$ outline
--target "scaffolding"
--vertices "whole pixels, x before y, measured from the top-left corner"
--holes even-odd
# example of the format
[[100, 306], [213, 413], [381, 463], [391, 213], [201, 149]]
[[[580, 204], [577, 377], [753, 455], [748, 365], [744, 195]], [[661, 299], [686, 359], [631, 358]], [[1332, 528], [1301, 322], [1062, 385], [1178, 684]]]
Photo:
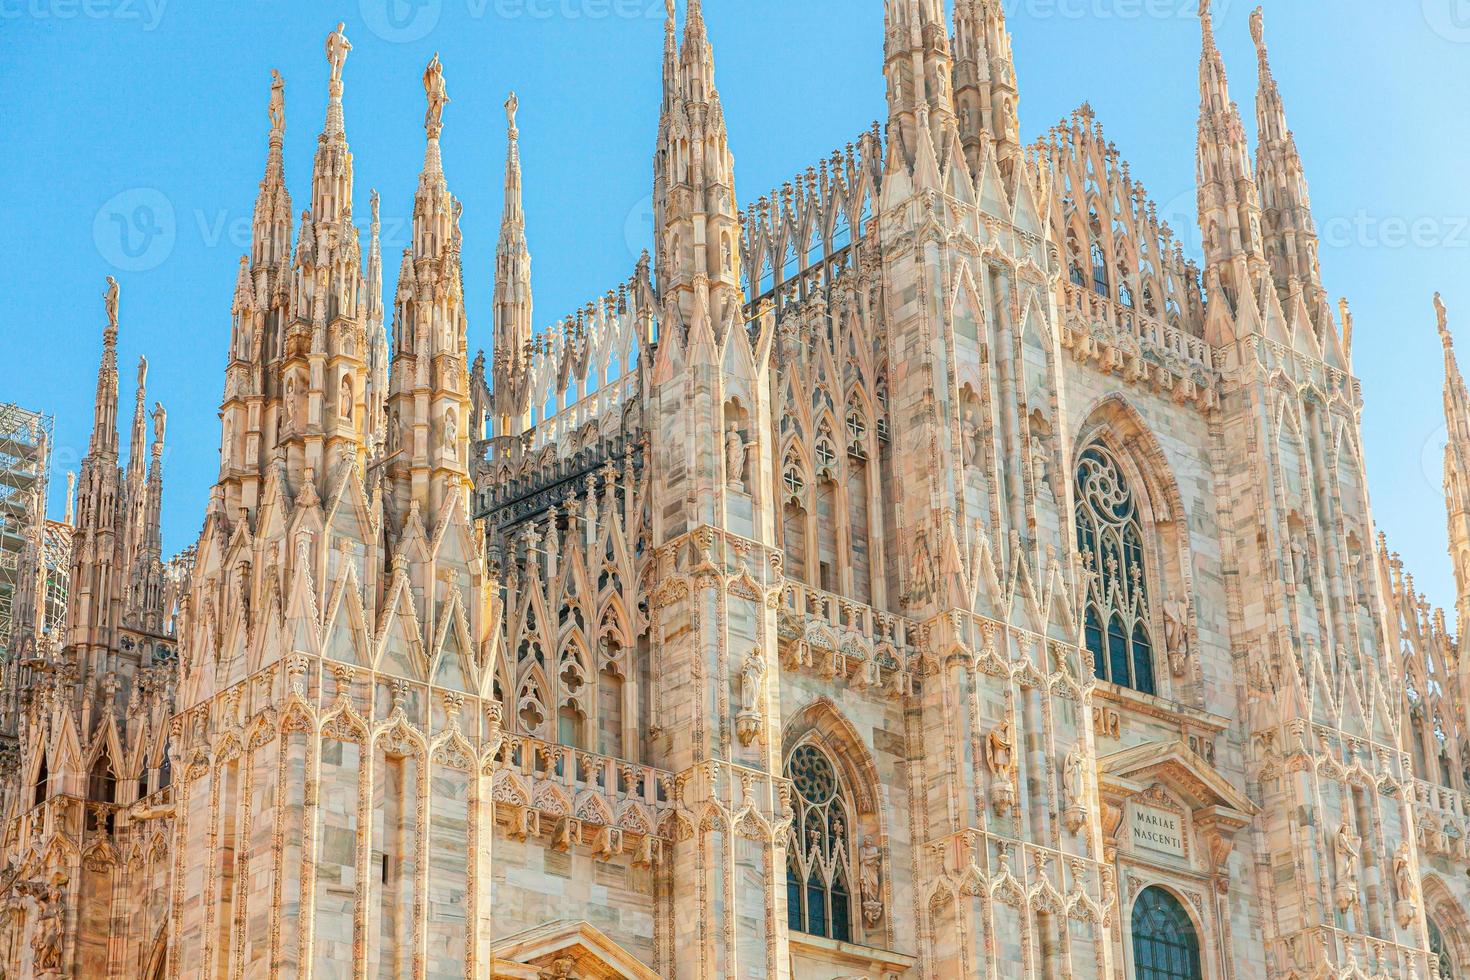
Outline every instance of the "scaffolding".
[[45, 530], [46, 488], [49, 449], [54, 433], [54, 419], [49, 415], [33, 412], [11, 403], [0, 404], [0, 650], [9, 649], [17, 589], [21, 575], [21, 564], [29, 542]]

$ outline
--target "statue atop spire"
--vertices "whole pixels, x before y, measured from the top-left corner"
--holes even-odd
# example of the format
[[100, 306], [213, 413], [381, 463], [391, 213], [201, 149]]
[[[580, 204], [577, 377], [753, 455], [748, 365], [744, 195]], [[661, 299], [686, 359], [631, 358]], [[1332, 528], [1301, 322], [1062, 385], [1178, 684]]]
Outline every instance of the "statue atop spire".
[[339, 22], [336, 28], [327, 38], [325, 51], [327, 59], [331, 67], [330, 84], [335, 92], [339, 93], [342, 83], [342, 71], [348, 54], [353, 47], [346, 37], [344, 31], [345, 23]]
[[444, 106], [451, 101], [447, 95], [440, 58], [436, 52], [426, 68], [423, 79], [428, 103], [425, 120], [425, 127], [430, 139], [437, 139], [442, 129], [442, 115]]
[[1433, 300], [1437, 318], [1438, 331], [1443, 344], [1447, 350], [1453, 346], [1453, 340], [1448, 325], [1448, 313], [1440, 292], [1436, 292]]
[[104, 294], [104, 300], [108, 323], [108, 330], [115, 334], [118, 329], [119, 289], [116, 279], [109, 275], [106, 279], [108, 287]]
[[272, 79], [268, 113], [273, 137], [283, 135], [285, 126], [284, 109], [284, 82], [278, 70], [272, 69], [271, 73]]

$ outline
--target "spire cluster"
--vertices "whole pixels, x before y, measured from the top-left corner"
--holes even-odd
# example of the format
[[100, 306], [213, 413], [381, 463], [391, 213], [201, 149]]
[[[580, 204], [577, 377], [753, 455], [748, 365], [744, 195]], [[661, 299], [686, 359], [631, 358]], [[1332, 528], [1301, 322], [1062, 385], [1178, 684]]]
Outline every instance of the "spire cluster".
[[96, 683], [100, 677], [119, 668], [111, 639], [122, 625], [157, 631], [164, 616], [163, 575], [160, 527], [164, 414], [162, 405], [154, 405], [151, 446], [146, 392], [147, 360], [140, 357], [136, 376], [135, 405], [126, 469], [120, 465], [117, 408], [119, 382], [117, 360], [120, 289], [110, 276], [104, 298], [106, 318], [90, 449], [81, 462], [74, 528], [66, 641], [68, 654], [85, 683]]

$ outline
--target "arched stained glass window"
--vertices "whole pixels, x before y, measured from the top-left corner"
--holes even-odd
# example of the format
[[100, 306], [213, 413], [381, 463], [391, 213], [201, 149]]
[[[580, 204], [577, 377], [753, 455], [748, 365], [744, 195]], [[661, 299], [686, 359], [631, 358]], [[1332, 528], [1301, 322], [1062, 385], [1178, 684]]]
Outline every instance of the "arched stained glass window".
[[1442, 931], [1433, 918], [1427, 918], [1428, 931], [1432, 961], [1438, 968], [1438, 976], [1443, 980], [1455, 980], [1456, 975], [1454, 971], [1452, 959]]
[[1076, 474], [1076, 516], [1078, 548], [1089, 568], [1097, 573], [1089, 585], [1083, 635], [1094, 660], [1096, 677], [1149, 694], [1156, 693], [1149, 597], [1142, 541], [1143, 537], [1134, 496], [1115, 458], [1102, 447], [1094, 445], [1081, 453]]
[[796, 789], [795, 813], [788, 850], [788, 925], [791, 930], [851, 942], [851, 813], [831, 759], [818, 747], [809, 743], [798, 746], [787, 761], [786, 774]]
[[1165, 889], [1154, 886], [1143, 890], [1134, 906], [1132, 921], [1134, 980], [1203, 980], [1200, 960], [1198, 936], [1190, 919], [1180, 903]]

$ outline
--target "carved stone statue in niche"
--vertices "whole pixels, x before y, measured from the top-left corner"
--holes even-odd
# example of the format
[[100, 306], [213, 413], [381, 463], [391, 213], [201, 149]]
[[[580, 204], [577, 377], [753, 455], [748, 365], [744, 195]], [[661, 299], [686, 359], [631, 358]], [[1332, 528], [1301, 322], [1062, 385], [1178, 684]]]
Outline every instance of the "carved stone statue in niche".
[[1358, 875], [1361, 843], [1345, 822], [1338, 829], [1334, 837], [1334, 850], [1336, 863], [1337, 879], [1335, 894], [1336, 904], [1340, 910], [1345, 911], [1358, 901]]
[[1014, 767], [1014, 749], [1013, 734], [1010, 723], [1006, 721], [991, 731], [987, 737], [985, 751], [987, 764], [992, 776], [991, 795], [992, 803], [998, 814], [1006, 814], [1015, 804]]
[[1065, 797], [1064, 821], [1070, 832], [1076, 833], [1086, 821], [1087, 816], [1086, 803], [1085, 755], [1081, 741], [1075, 743], [1065, 758], [1063, 769], [1063, 782]]
[[350, 379], [345, 376], [341, 379], [338, 406], [338, 416], [342, 424], [349, 426], [354, 424], [355, 407], [353, 403], [353, 389]]
[[443, 434], [444, 440], [444, 450], [447, 454], [457, 457], [458, 427], [457, 413], [451, 408], [445, 413]]
[[1412, 858], [1408, 844], [1404, 841], [1395, 852], [1393, 869], [1396, 895], [1395, 914], [1401, 926], [1407, 929], [1415, 918], [1418, 893], [1412, 865]]
[[1311, 591], [1311, 586], [1308, 565], [1308, 552], [1304, 532], [1297, 531], [1292, 533], [1290, 545], [1294, 578], [1297, 587]]
[[1186, 673], [1189, 650], [1188, 615], [1185, 604], [1172, 592], [1165, 603], [1165, 633], [1167, 653], [1170, 666], [1175, 677], [1183, 677]]
[[744, 492], [744, 473], [747, 457], [747, 445], [736, 424], [733, 420], [728, 426], [725, 437], [725, 456], [727, 483], [730, 489]]
[[876, 924], [882, 916], [883, 908], [881, 893], [881, 851], [870, 836], [865, 836], [859, 849], [859, 882], [864, 920], [870, 927]]
[[1051, 494], [1051, 487], [1049, 477], [1049, 454], [1040, 436], [1034, 435], [1030, 439], [1031, 461], [1035, 491], [1039, 494], [1043, 493]]
[[742, 746], [749, 746], [759, 733], [762, 720], [761, 705], [765, 671], [765, 661], [758, 649], [752, 649], [746, 656], [740, 670], [739, 678], [741, 706], [736, 716], [736, 732]]
[[962, 463], [967, 468], [977, 465], [977, 437], [978, 425], [973, 407], [965, 409], [961, 434]]

